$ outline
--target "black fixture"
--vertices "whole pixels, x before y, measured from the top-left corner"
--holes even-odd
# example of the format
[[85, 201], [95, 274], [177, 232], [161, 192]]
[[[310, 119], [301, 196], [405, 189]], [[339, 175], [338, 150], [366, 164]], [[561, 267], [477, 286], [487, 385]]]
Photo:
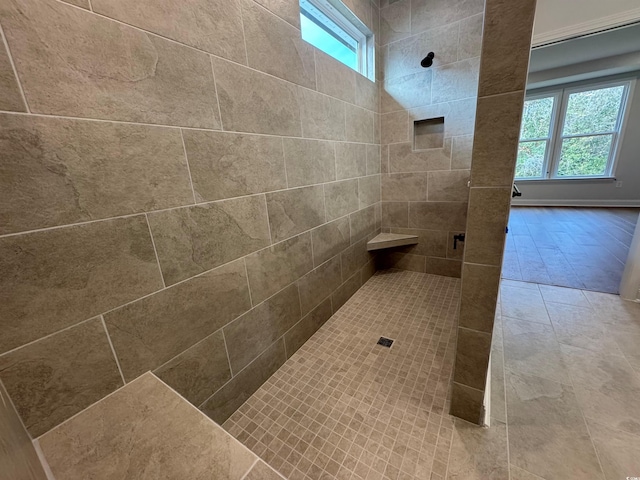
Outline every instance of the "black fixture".
[[434, 57], [435, 56], [434, 52], [429, 52], [427, 56], [426, 57], [422, 59], [421, 64], [422, 67], [427, 68], [432, 66]]
[[381, 336], [377, 343], [379, 345], [389, 348], [393, 344], [393, 340], [388, 338], [382, 337]]
[[465, 234], [463, 233], [459, 234], [457, 234], [453, 236], [454, 241], [453, 248], [456, 249], [457, 249], [457, 242], [459, 241], [464, 242], [465, 240]]
[[518, 187], [517, 187], [515, 183], [513, 184], [512, 197], [513, 198], [522, 196], [522, 194]]

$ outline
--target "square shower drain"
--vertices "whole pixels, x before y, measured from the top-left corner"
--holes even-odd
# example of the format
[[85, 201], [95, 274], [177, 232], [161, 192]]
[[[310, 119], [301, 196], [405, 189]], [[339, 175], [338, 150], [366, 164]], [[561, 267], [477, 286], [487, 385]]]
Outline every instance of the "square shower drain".
[[381, 336], [377, 343], [379, 345], [389, 348], [392, 346], [393, 342], [393, 340], [388, 338], [382, 337]]

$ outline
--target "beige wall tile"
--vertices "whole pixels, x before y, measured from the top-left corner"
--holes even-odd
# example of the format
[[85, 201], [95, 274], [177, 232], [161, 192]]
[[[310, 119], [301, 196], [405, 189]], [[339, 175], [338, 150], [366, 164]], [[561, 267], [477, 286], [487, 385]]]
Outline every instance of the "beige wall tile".
[[351, 228], [351, 242], [352, 244], [374, 232], [376, 228], [375, 221], [375, 206], [370, 206], [349, 215]]
[[381, 176], [382, 196], [383, 201], [427, 201], [427, 172], [411, 172], [409, 173], [402, 173], [386, 174]]
[[381, 33], [380, 44], [383, 45], [405, 38], [411, 34], [411, 6], [409, 0], [402, 0], [393, 3], [385, 7], [380, 9], [380, 29]]
[[344, 216], [359, 209], [359, 200], [358, 179], [352, 179], [328, 184], [324, 185], [325, 202], [326, 214], [327, 220], [332, 220]]
[[463, 135], [468, 135], [474, 133], [475, 118], [476, 112], [476, 98], [467, 98], [469, 99], [459, 100], [420, 107], [410, 111], [410, 121], [443, 117], [445, 118], [445, 128], [444, 135], [445, 139], [451, 137]]
[[411, 143], [400, 143], [398, 144], [389, 145], [389, 168], [391, 173], [408, 172], [422, 172], [434, 170], [448, 170], [451, 162], [450, 153], [446, 148], [437, 148], [418, 151], [413, 151]]
[[389, 113], [381, 115], [381, 143], [383, 144], [407, 142], [410, 140], [409, 135], [409, 121], [407, 111], [397, 111], [399, 112]]
[[376, 258], [377, 268], [382, 269], [395, 268], [423, 273], [425, 273], [426, 266], [425, 259], [427, 258], [422, 255], [416, 255], [408, 253], [398, 252], [388, 252], [382, 254]]
[[500, 281], [500, 268], [495, 266], [480, 265], [465, 263], [462, 272], [461, 301], [459, 319], [459, 326], [488, 333], [493, 331], [495, 313]]
[[105, 314], [105, 321], [123, 372], [126, 380], [130, 381], [146, 371], [156, 369], [250, 309], [251, 305], [243, 260], [238, 260], [207, 273]]
[[311, 186], [266, 194], [271, 236], [274, 243], [288, 238], [320, 225], [325, 222], [324, 200], [323, 186]]
[[221, 0], [200, 0], [190, 1], [188, 5], [171, 0], [129, 2], [125, 0], [91, 0], [93, 11], [120, 21], [200, 49], [236, 62], [246, 64], [246, 56], [244, 48], [240, 2], [236, 0], [227, 1]]
[[[69, 422], [39, 439], [40, 446], [56, 478], [124, 478], [128, 476], [143, 480], [174, 478], [199, 478], [209, 475], [214, 470], [220, 479], [241, 479], [256, 461], [256, 456], [218, 426], [206, 418], [152, 374], [147, 374], [135, 382], [129, 384], [105, 400], [93, 406]], [[121, 461], [124, 457], [138, 461]]]
[[452, 23], [467, 17], [483, 12], [484, 8], [484, 0], [414, 0], [412, 1], [411, 20], [411, 32], [416, 33], [438, 26]]
[[295, 187], [335, 181], [336, 177], [335, 154], [334, 144], [330, 142], [303, 139], [287, 138], [283, 138], [285, 160], [287, 179], [289, 187]]
[[363, 75], [357, 74], [356, 77], [356, 92], [355, 103], [359, 106], [374, 112], [379, 112], [379, 99], [378, 84], [370, 80]]
[[284, 341], [282, 337], [276, 341], [246, 368], [237, 374], [200, 407], [202, 411], [220, 425], [263, 384], [286, 360]]
[[13, 68], [10, 61], [8, 53], [3, 45], [0, 49], [0, 110], [11, 111], [25, 112], [26, 109]]
[[[524, 92], [520, 91], [504, 95], [478, 99], [478, 110], [475, 140], [473, 144], [472, 186], [510, 186], [513, 182], [524, 98]], [[500, 124], [500, 128], [495, 127]]]
[[481, 424], [482, 420], [484, 391], [474, 389], [467, 386], [452, 382], [450, 414], [476, 424]]
[[389, 233], [395, 233], [409, 235], [414, 235], [418, 236], [418, 244], [406, 247], [402, 249], [405, 253], [411, 253], [415, 255], [419, 255], [435, 257], [446, 257], [447, 243], [447, 232], [439, 230], [418, 229], [398, 228], [391, 228]]
[[149, 232], [144, 215], [1, 238], [0, 243], [0, 290], [1, 294], [0, 309], [0, 352], [4, 352], [162, 288], [162, 283]]
[[243, 20], [249, 66], [292, 82], [315, 90], [316, 84], [316, 77], [314, 55], [314, 47], [302, 39], [300, 30], [256, 4], [253, 0], [242, 0]]
[[370, 260], [371, 256], [366, 249], [366, 238], [353, 244], [341, 253], [342, 271], [342, 279], [345, 281], [366, 265], [369, 260]]
[[482, 39], [484, 15], [482, 12], [478, 14], [461, 20], [460, 25], [458, 52], [458, 59], [461, 60], [474, 57], [480, 57], [482, 46]]
[[491, 343], [491, 333], [481, 332], [464, 328], [458, 328], [454, 381], [460, 384], [465, 385], [480, 390], [484, 390], [487, 372]]
[[195, 405], [199, 405], [232, 378], [222, 331], [219, 330], [155, 370], [155, 374], [189, 401]]
[[305, 88], [299, 88], [300, 106], [300, 112], [303, 136], [309, 138], [315, 138], [333, 140], [345, 140], [346, 136], [345, 130], [346, 126], [345, 121], [345, 103], [339, 100]]
[[472, 188], [470, 194], [468, 220], [466, 229], [465, 258], [466, 262], [497, 266], [501, 265], [506, 234], [505, 230], [507, 225], [510, 208], [511, 194], [511, 187], [503, 187], [501, 188]]
[[95, 318], [81, 324], [6, 354], [0, 357], [0, 376], [26, 427], [32, 437], [38, 436], [120, 387], [123, 383], [101, 319]]
[[342, 281], [341, 274], [341, 264], [340, 257], [336, 256], [318, 267], [303, 277], [297, 282], [300, 294], [300, 304], [302, 311], [302, 315], [306, 315], [341, 285]]
[[474, 139], [473, 135], [456, 136], [452, 138], [451, 169], [470, 169], [472, 162], [472, 152]]
[[426, 265], [425, 269], [426, 273], [443, 276], [459, 278], [461, 277], [462, 262], [458, 260], [446, 258], [434, 257], [426, 257]]
[[165, 283], [170, 285], [223, 264], [269, 245], [270, 241], [264, 195], [251, 196], [183, 208], [151, 213], [148, 217]]
[[[300, 113], [298, 89], [295, 85], [273, 77], [224, 60], [212, 57], [213, 67], [223, 126], [225, 130], [245, 132], [292, 136], [301, 136]], [[246, 95], [249, 90], [252, 94]]]
[[279, 0], [254, 0], [259, 4], [266, 8], [298, 29], [300, 26], [300, 19], [299, 2], [295, 2]]
[[179, 131], [175, 129], [127, 124], [12, 115], [1, 115], [0, 120], [0, 146], [6, 154], [0, 182], [0, 233], [11, 233], [178, 206], [193, 203], [193, 196]]
[[27, 99], [32, 112], [94, 118], [220, 129], [217, 106], [213, 96], [214, 84], [208, 55], [70, 6], [51, 0], [12, 0], [1, 4], [0, 16]]
[[287, 188], [282, 140], [274, 137], [191, 130], [183, 130], [183, 137], [195, 193], [198, 201], [207, 200], [216, 200]]
[[358, 179], [358, 190], [359, 194], [360, 208], [364, 208], [375, 203], [380, 202], [381, 198], [381, 184], [380, 175], [371, 175], [373, 176], [364, 177]]
[[299, 292], [297, 285], [291, 285], [248, 312], [225, 327], [223, 330], [229, 355], [229, 361], [233, 374], [237, 375], [241, 370], [262, 353], [268, 347], [301, 319], [301, 312]]
[[286, 351], [289, 359], [330, 317], [332, 313], [331, 299], [328, 298], [323, 301], [301, 320], [288, 331], [285, 336]]
[[372, 16], [371, 11], [372, 7], [369, 0], [344, 0], [343, 4], [344, 3], [358, 19], [362, 21], [369, 29], [372, 29]]
[[313, 244], [313, 255], [314, 265], [317, 266], [323, 263], [338, 254], [350, 245], [350, 224], [348, 216], [325, 224], [311, 231], [311, 237]]
[[428, 172], [428, 201], [455, 201], [459, 202], [468, 200], [470, 190], [468, 184], [470, 177], [470, 170], [453, 170], [451, 171], [442, 171]]
[[85, 9], [90, 10], [89, 1], [90, 0], [61, 0], [72, 5], [75, 5]]
[[393, 227], [408, 228], [409, 224], [409, 202], [382, 202], [382, 227]]
[[305, 233], [257, 252], [246, 257], [246, 263], [253, 304], [256, 305], [301, 277], [313, 268], [311, 234]]
[[444, 230], [450, 229], [465, 230], [467, 221], [467, 203], [455, 202], [418, 202], [410, 204], [409, 213], [409, 228], [426, 228]]
[[318, 91], [352, 104], [355, 104], [356, 79], [357, 72], [330, 56], [315, 48], [315, 57], [317, 81], [317, 89]]
[[478, 57], [468, 59], [438, 67], [433, 69], [432, 100], [433, 103], [439, 103], [463, 99], [476, 96], [478, 89], [479, 67], [480, 61]]
[[374, 114], [372, 111], [349, 104], [345, 105], [346, 113], [346, 140], [356, 142], [370, 143], [374, 142]]
[[413, 73], [408, 75], [385, 79], [381, 87], [381, 113], [387, 113], [425, 105], [432, 103], [432, 86], [433, 70], [422, 70], [424, 71]]
[[447, 258], [462, 260], [463, 258], [465, 241], [455, 241], [454, 236], [457, 234], [464, 234], [464, 231], [455, 230], [448, 232], [447, 251]]
[[361, 273], [358, 271], [340, 286], [336, 292], [332, 295], [331, 299], [333, 311], [334, 313], [340, 309], [356, 292], [362, 286]]
[[366, 147], [367, 167], [366, 171], [368, 176], [369, 175], [377, 174], [381, 172], [381, 149], [379, 145], [367, 145]]
[[358, 177], [364, 177], [367, 173], [367, 146], [362, 144], [350, 143], [336, 143], [336, 158], [337, 180]]

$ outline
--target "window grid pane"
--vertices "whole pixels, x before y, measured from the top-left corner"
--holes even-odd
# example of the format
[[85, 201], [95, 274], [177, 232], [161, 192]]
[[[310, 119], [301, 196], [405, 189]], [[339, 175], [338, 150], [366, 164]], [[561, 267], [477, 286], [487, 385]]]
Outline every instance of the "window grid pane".
[[557, 174], [558, 177], [601, 176], [606, 174], [614, 137], [613, 133], [608, 135], [587, 136], [575, 137], [563, 139]]
[[625, 86], [616, 86], [571, 93], [568, 99], [562, 136], [611, 132], [615, 130], [618, 122], [619, 113], [625, 90]]
[[545, 139], [550, 137], [552, 119], [555, 96], [547, 97], [529, 100], [525, 101], [523, 112], [523, 116], [520, 137], [521, 140]]
[[525, 178], [543, 178], [545, 175], [544, 168], [546, 153], [548, 146], [548, 140], [541, 140], [539, 141], [528, 141], [520, 142], [518, 152], [515, 177], [520, 179]]

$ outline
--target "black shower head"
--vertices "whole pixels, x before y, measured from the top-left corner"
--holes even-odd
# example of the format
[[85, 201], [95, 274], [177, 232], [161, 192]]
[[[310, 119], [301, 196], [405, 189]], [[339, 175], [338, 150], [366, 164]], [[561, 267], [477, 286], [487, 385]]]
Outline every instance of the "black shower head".
[[429, 52], [427, 56], [426, 57], [422, 59], [421, 64], [422, 67], [427, 68], [432, 66], [434, 57], [435, 56], [434, 52]]

